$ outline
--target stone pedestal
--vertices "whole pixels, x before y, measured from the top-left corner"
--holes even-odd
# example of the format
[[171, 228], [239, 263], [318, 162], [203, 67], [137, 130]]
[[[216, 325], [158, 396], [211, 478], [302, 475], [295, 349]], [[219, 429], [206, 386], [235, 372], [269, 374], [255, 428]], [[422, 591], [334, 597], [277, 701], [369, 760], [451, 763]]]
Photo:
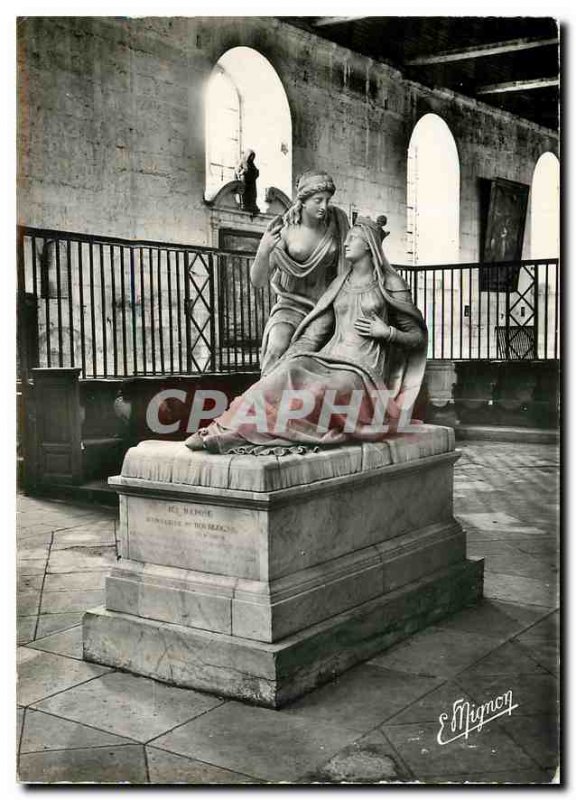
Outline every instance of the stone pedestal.
[[417, 433], [395, 437], [384, 443], [356, 445], [300, 456], [218, 456], [189, 451], [181, 442], [144, 442], [127, 453], [120, 476], [109, 479], [120, 495], [120, 560], [106, 581], [106, 608], [89, 611], [84, 618], [84, 658], [177, 684], [277, 707], [433, 621], [479, 599], [482, 591], [482, 563], [465, 560], [465, 535], [452, 513], [454, 438], [452, 429], [422, 424]]

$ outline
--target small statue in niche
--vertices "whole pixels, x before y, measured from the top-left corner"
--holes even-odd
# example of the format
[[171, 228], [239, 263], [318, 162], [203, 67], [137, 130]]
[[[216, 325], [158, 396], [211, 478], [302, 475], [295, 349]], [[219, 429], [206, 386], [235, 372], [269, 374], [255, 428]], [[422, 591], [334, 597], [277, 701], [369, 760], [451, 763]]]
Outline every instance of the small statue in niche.
[[239, 193], [241, 208], [253, 215], [259, 214], [260, 211], [256, 203], [257, 195], [257, 191], [256, 182], [259, 175], [259, 171], [254, 163], [255, 159], [255, 152], [251, 149], [247, 149], [244, 153], [242, 158], [235, 170], [235, 179], [242, 183], [242, 187]]

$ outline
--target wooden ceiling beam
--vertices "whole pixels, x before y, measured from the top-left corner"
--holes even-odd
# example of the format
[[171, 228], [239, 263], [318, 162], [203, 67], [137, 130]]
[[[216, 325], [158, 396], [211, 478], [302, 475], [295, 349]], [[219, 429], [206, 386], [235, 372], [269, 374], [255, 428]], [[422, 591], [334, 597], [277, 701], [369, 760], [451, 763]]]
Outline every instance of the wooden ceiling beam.
[[528, 91], [532, 90], [559, 86], [559, 78], [538, 78], [540, 79], [522, 80], [514, 81], [482, 86], [478, 87], [475, 91], [475, 95], [499, 94], [522, 91]]
[[406, 66], [414, 66], [440, 64], [496, 55], [523, 51], [553, 45], [558, 45], [558, 38], [552, 38], [538, 39], [520, 38], [508, 41], [476, 45], [456, 50], [445, 51], [440, 53], [412, 58], [404, 62]]

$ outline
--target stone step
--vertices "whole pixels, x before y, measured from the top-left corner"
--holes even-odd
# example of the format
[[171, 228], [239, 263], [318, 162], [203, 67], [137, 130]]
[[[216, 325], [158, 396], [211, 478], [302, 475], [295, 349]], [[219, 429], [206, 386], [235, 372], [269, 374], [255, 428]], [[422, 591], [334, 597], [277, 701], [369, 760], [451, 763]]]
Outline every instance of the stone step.
[[517, 442], [537, 444], [555, 444], [560, 442], [560, 429], [546, 429], [519, 427], [479, 425], [456, 425], [454, 428], [456, 439], [460, 440], [506, 442]]
[[147, 676], [171, 684], [244, 700], [262, 706], [277, 708], [335, 677], [359, 662], [364, 661], [419, 630], [466, 606], [476, 603], [482, 596], [483, 560], [462, 562], [427, 576], [288, 637], [277, 643], [268, 643], [152, 620], [99, 608], [87, 612], [83, 619], [83, 659]]

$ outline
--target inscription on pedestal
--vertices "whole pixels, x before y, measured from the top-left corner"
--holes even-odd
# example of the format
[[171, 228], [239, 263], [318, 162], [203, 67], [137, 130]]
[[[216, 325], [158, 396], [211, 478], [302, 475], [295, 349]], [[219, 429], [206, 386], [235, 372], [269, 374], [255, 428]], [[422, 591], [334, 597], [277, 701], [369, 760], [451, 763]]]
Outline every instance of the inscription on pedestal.
[[256, 579], [260, 577], [260, 567], [258, 542], [259, 524], [258, 511], [236, 508], [134, 497], [128, 497], [127, 501], [126, 527], [127, 557], [134, 560], [207, 572]]

